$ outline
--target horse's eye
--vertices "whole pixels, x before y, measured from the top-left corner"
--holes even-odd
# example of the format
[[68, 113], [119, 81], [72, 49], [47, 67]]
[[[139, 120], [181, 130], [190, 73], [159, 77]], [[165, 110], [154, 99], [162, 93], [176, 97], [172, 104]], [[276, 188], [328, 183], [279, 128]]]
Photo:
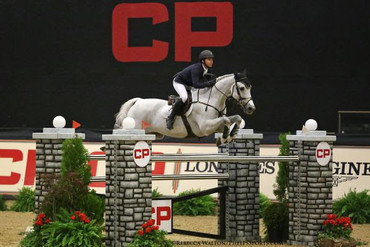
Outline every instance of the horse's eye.
[[240, 87], [240, 91], [244, 91], [245, 89], [245, 87]]

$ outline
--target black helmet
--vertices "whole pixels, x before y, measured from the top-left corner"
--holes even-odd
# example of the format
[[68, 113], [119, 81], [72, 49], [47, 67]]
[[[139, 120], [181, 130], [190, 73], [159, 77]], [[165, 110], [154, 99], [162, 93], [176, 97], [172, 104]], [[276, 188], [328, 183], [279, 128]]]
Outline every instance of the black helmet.
[[204, 50], [200, 53], [199, 57], [199, 61], [201, 61], [206, 58], [214, 58], [214, 57], [213, 53], [209, 50]]

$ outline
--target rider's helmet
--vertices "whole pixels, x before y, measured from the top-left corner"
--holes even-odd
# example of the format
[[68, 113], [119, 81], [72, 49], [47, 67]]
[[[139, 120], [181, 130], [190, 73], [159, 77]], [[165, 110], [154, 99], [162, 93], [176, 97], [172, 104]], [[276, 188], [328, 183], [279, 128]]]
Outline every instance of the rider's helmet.
[[199, 57], [199, 61], [201, 61], [206, 58], [214, 58], [214, 57], [213, 53], [209, 50], [204, 50], [200, 53]]

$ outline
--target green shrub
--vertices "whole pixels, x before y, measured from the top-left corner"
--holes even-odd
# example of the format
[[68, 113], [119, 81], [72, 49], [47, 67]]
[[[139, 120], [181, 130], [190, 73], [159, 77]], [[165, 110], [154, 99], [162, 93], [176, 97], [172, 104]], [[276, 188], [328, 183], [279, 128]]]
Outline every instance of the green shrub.
[[[179, 202], [174, 203], [173, 206], [173, 214], [176, 215], [189, 215], [193, 216], [202, 215], [215, 215], [215, 210], [216, 204], [213, 199], [210, 195], [206, 195], [204, 196], [198, 197]], [[195, 190], [191, 189], [193, 190], [185, 191], [179, 194], [179, 197], [193, 194], [197, 192], [199, 192], [199, 190]]]
[[57, 215], [60, 214], [62, 209], [64, 209], [69, 212], [72, 212], [77, 209], [85, 212], [91, 219], [95, 219], [99, 223], [103, 223], [103, 216], [105, 209], [105, 204], [104, 199], [99, 197], [94, 191], [90, 192], [88, 187], [91, 177], [90, 168], [87, 164], [87, 157], [88, 153], [83, 144], [81, 138], [75, 137], [75, 138], [64, 140], [62, 148], [63, 152], [62, 157], [61, 174], [52, 174], [43, 177], [44, 185], [48, 191], [41, 206], [41, 210], [47, 215], [52, 217], [55, 221]]
[[265, 216], [263, 220], [266, 228], [281, 229], [282, 229], [287, 226], [289, 219], [289, 214], [287, 206], [283, 203], [277, 202], [279, 203], [272, 203], [265, 208], [264, 214]]
[[5, 201], [2, 195], [0, 195], [0, 211], [5, 211], [6, 209]]
[[87, 166], [88, 158], [88, 150], [84, 146], [81, 138], [76, 136], [75, 138], [67, 139], [63, 141], [62, 148], [63, 153], [62, 157], [61, 166], [61, 176], [68, 176], [69, 173], [78, 173], [83, 181], [84, 181], [84, 185], [88, 185], [90, 183], [91, 173], [91, 167]]
[[333, 203], [333, 213], [341, 217], [341, 216], [346, 217], [350, 217], [353, 223], [363, 224], [370, 223], [370, 199], [369, 190], [365, 190], [358, 193], [355, 191], [350, 190], [348, 194], [344, 194], [344, 196]]
[[87, 195], [82, 201], [79, 208], [82, 211], [86, 213], [89, 218], [94, 219], [95, 219], [98, 224], [103, 224], [104, 220], [105, 206], [105, 198], [101, 197], [102, 196], [97, 195], [95, 190], [91, 190]]
[[77, 211], [69, 218], [69, 222], [65, 222], [57, 221], [51, 224], [43, 226], [41, 233], [42, 233], [42, 239], [46, 242], [46, 246], [60, 247], [65, 246], [103, 246], [102, 235], [102, 228], [99, 224], [95, 224], [95, 220], [91, 220], [83, 213]]
[[17, 197], [16, 195], [16, 200], [14, 204], [11, 206], [11, 210], [18, 212], [33, 212], [35, 209], [35, 191], [30, 188], [26, 187], [24, 187], [19, 191], [19, 195]]
[[[279, 169], [276, 178], [276, 184], [274, 184], [275, 189], [273, 191], [274, 195], [275, 195], [277, 200], [281, 202], [287, 202], [288, 198], [287, 194], [288, 196], [287, 190], [289, 183], [289, 162], [278, 162]], [[279, 138], [281, 145], [279, 149], [279, 156], [288, 156], [290, 151], [289, 150], [290, 146], [289, 142], [286, 138], [289, 133], [280, 133]]]
[[262, 219], [264, 216], [264, 212], [267, 206], [271, 204], [270, 200], [267, 196], [262, 193], [259, 194], [260, 204], [260, 210], [259, 214]]
[[72, 212], [80, 207], [89, 192], [87, 187], [82, 179], [79, 174], [70, 172], [68, 176], [61, 176], [53, 174], [44, 177], [45, 185], [48, 191], [41, 206], [41, 211], [54, 220], [56, 220], [56, 216], [61, 213], [61, 209], [65, 209], [69, 212]]
[[163, 196], [164, 195], [160, 193], [158, 189], [159, 188], [157, 188], [153, 190], [152, 193], [152, 198], [159, 198]]

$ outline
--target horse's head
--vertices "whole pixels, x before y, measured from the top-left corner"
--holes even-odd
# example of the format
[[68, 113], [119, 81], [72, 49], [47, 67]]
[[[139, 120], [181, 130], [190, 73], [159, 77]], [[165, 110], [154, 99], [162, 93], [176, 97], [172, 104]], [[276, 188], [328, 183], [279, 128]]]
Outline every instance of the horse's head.
[[251, 90], [252, 86], [251, 83], [247, 77], [244, 73], [234, 73], [234, 78], [235, 82], [232, 89], [232, 97], [236, 100], [237, 100], [240, 105], [245, 113], [249, 115], [254, 113], [252, 112], [254, 112], [256, 108], [253, 101], [251, 94]]

